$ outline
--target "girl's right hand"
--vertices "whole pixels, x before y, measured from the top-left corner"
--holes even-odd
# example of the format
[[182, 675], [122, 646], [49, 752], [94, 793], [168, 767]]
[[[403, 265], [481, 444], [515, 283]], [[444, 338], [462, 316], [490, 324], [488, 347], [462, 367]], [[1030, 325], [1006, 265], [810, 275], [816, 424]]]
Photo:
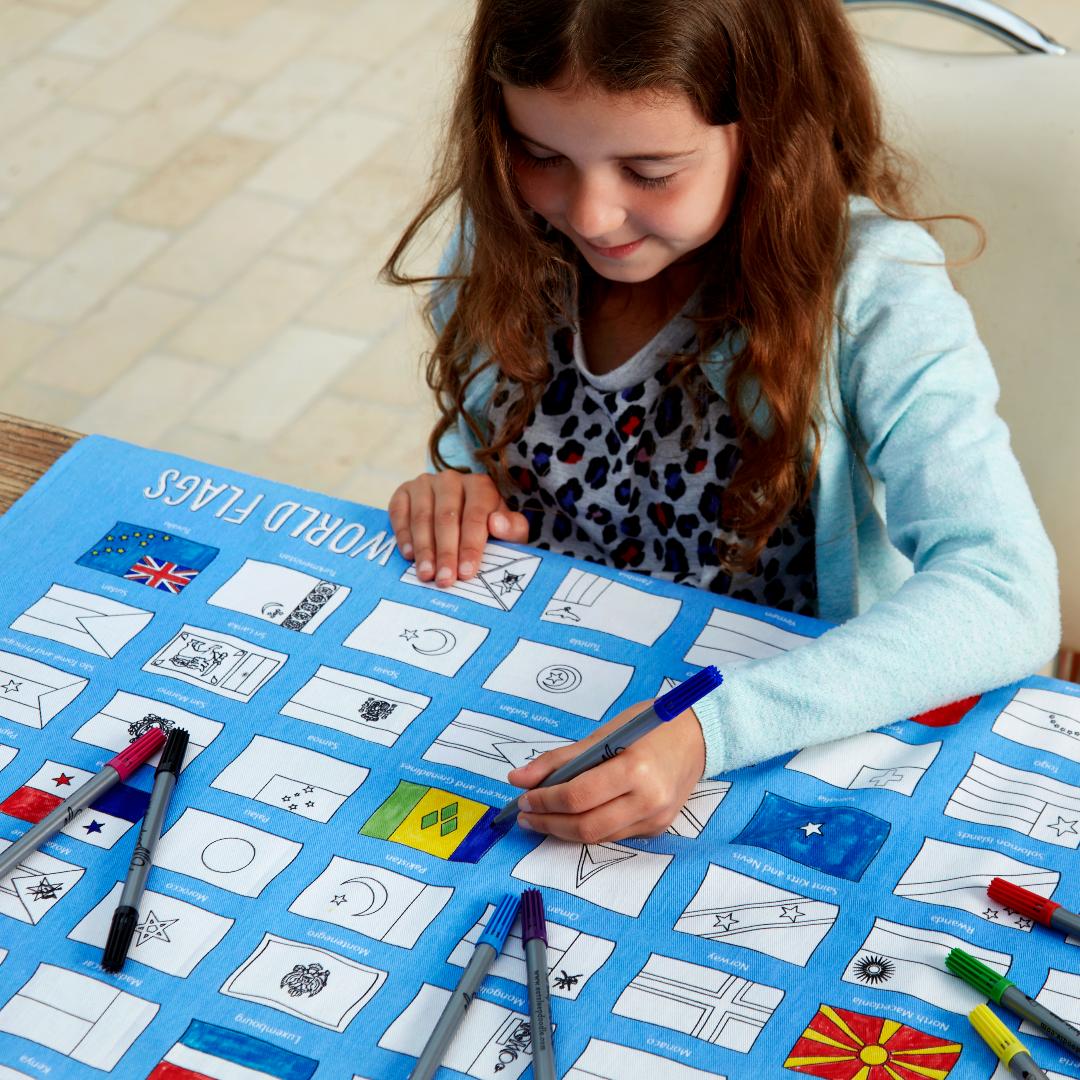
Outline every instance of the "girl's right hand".
[[519, 543], [528, 543], [528, 523], [524, 515], [509, 509], [491, 478], [485, 474], [463, 474], [451, 469], [433, 474], [426, 473], [399, 486], [391, 497], [388, 509], [398, 548], [405, 558], [414, 560], [417, 577], [422, 581], [434, 580], [437, 585], [447, 587], [459, 578], [470, 579], [479, 568], [481, 555], [488, 537]]

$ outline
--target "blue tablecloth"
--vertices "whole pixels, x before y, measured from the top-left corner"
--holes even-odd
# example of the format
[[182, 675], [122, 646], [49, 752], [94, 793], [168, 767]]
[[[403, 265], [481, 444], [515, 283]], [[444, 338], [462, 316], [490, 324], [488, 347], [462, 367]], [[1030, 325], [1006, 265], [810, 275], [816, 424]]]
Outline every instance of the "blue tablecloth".
[[[492, 811], [511, 796], [507, 771], [713, 662], [722, 670], [820, 636], [826, 624], [526, 548], [490, 545], [478, 580], [445, 593], [419, 583], [394, 548], [385, 512], [94, 436], [78, 443], [0, 522], [0, 839], [12, 840], [150, 725], [188, 727], [193, 745], [166, 822], [127, 965], [116, 977], [101, 971], [101, 948], [153, 776], [147, 765], [0, 881], [0, 1072], [53, 1077], [404, 1078], [499, 895], [536, 884], [546, 901], [559, 1075], [684, 1080], [705, 1077], [990, 1078], [995, 1064], [964, 1015], [980, 999], [942, 969], [947, 949], [962, 945], [1074, 1022], [1080, 1022], [1080, 954], [1070, 942], [987, 899], [985, 884], [996, 875], [1080, 908], [1080, 687], [1035, 676], [956, 709], [953, 727], [901, 721], [884, 730], [703, 782], [665, 837], [585, 846], [487, 827]], [[447, 1076], [522, 1077], [531, 1062], [521, 942], [514, 932], [449, 1052]], [[1024, 1035], [1043, 1068], [1078, 1077], [1080, 1064], [1039, 1035]]]

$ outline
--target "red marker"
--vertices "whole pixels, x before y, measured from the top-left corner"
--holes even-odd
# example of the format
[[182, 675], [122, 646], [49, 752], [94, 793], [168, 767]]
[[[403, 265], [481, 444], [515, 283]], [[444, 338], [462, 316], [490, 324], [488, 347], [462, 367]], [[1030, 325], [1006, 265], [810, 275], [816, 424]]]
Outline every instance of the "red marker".
[[1080, 938], [1080, 916], [1064, 908], [1055, 902], [996, 876], [989, 884], [987, 891], [991, 899], [1028, 918], [1043, 925]]
[[75, 818], [87, 806], [105, 792], [123, 780], [157, 751], [167, 738], [159, 726], [151, 728], [113, 758], [96, 774], [26, 833], [0, 854], [0, 878], [18, 866], [19, 862]]

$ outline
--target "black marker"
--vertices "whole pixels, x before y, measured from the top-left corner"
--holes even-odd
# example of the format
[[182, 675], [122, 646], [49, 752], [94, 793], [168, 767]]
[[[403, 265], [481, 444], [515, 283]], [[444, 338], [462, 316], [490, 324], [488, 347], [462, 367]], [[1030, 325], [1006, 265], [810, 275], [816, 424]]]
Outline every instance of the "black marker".
[[186, 730], [176, 728], [169, 733], [155, 773], [155, 778], [147, 810], [138, 836], [118, 906], [114, 913], [101, 965], [107, 972], [116, 972], [122, 969], [139, 918], [138, 905], [143, 893], [152, 862], [153, 852], [159, 839], [169, 804], [186, 752], [189, 736]]

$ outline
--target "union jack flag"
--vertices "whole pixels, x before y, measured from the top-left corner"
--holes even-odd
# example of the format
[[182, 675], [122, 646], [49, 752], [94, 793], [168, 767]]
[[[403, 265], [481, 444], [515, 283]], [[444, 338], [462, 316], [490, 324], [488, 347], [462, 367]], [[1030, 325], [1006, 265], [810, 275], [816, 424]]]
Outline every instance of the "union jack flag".
[[161, 589], [177, 595], [198, 574], [198, 570], [179, 566], [173, 562], [160, 561], [151, 556], [146, 555], [123, 575], [127, 579], [139, 582], [152, 588]]

